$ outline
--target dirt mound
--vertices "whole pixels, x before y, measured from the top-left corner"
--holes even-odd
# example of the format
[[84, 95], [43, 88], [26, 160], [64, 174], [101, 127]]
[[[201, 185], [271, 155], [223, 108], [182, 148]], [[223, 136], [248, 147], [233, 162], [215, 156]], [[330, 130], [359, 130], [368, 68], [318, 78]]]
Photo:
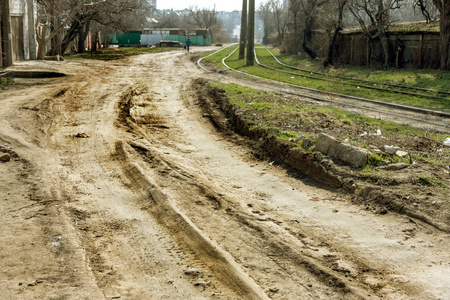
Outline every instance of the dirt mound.
[[[318, 182], [334, 188], [340, 188], [349, 193], [353, 194], [353, 202], [366, 206], [366, 210], [372, 210], [378, 213], [386, 213], [390, 211], [401, 213], [428, 223], [446, 232], [450, 232], [450, 202], [448, 197], [450, 186], [450, 170], [448, 166], [430, 162], [422, 157], [403, 168], [394, 171], [381, 167], [385, 165], [390, 165], [389, 161], [379, 160], [380, 167], [372, 172], [362, 169], [355, 169], [339, 161], [334, 161], [319, 152], [313, 151], [299, 147], [293, 139], [283, 140], [275, 137], [269, 129], [254, 126], [256, 122], [254, 111], [249, 111], [231, 103], [225, 91], [218, 88], [211, 87], [202, 79], [193, 84], [198, 91], [199, 100], [206, 114], [218, 129], [228, 133], [232, 130], [251, 139], [256, 156], [260, 158], [267, 156], [304, 175]], [[439, 151], [440, 145], [434, 140], [421, 136], [415, 136], [399, 139], [397, 135], [383, 136], [366, 132], [377, 132], [375, 128], [360, 128], [357, 124], [345, 123], [339, 126], [324, 113], [312, 113], [307, 121], [304, 116], [294, 120], [293, 114], [287, 117], [277, 115], [277, 125], [282, 130], [292, 129], [296, 126], [302, 127], [302, 132], [307, 132], [313, 135], [324, 132], [338, 139], [345, 134], [348, 140], [361, 140], [366, 142], [371, 150], [382, 148], [385, 145], [398, 145], [403, 149], [416, 151], [426, 158], [432, 151]], [[286, 98], [281, 97], [276, 101], [282, 101]]]

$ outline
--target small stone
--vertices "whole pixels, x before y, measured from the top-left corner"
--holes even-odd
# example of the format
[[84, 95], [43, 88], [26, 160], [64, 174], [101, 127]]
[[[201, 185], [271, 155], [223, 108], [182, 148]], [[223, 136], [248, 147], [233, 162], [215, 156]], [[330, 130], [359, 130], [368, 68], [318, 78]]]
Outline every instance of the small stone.
[[376, 211], [377, 214], [384, 215], [388, 213], [388, 210], [384, 207], [379, 209]]
[[405, 163], [396, 163], [394, 164], [389, 164], [389, 165], [385, 167], [385, 169], [391, 171], [395, 171], [403, 169], [408, 167], [409, 165]]
[[189, 269], [185, 271], [185, 274], [188, 275], [196, 275], [200, 273], [201, 272], [197, 269], [191, 268], [193, 269]]
[[11, 156], [7, 153], [2, 153], [4, 154], [0, 154], [0, 161], [3, 162], [9, 162], [11, 160]]
[[37, 282], [35, 281], [33, 281], [29, 283], [28, 286], [36, 286], [37, 284]]
[[395, 154], [395, 155], [399, 157], [403, 157], [408, 155], [408, 152], [397, 150]]
[[382, 151], [391, 155], [394, 155], [396, 152], [398, 148], [398, 147], [386, 145], [382, 146], [381, 149]]

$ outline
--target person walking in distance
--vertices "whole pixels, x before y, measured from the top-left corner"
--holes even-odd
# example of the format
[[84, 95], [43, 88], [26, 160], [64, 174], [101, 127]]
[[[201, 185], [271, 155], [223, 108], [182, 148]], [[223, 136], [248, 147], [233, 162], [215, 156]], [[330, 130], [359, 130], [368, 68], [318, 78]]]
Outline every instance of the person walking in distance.
[[189, 36], [186, 41], [186, 49], [188, 54], [190, 50], [190, 44], [191, 46], [192, 42]]

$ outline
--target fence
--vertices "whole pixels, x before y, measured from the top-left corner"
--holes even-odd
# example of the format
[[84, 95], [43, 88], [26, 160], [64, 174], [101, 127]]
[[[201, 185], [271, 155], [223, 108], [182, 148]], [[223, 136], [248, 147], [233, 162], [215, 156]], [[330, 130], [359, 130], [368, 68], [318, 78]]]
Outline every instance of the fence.
[[[439, 48], [439, 32], [389, 32], [389, 37], [391, 49], [398, 66], [408, 68], [439, 68], [440, 63]], [[361, 33], [345, 33], [340, 35], [337, 41], [333, 59], [335, 63], [362, 66], [381, 66], [384, 62], [384, 55], [382, 46], [379, 39], [371, 40]], [[318, 34], [314, 37], [323, 41], [323, 34]], [[321, 53], [323, 57], [327, 53]]]

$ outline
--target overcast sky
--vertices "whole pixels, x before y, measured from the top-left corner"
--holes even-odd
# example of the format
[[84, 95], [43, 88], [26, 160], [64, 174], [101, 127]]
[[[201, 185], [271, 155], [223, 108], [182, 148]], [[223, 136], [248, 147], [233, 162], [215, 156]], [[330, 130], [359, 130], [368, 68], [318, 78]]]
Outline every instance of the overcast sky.
[[[157, 9], [171, 9], [180, 10], [185, 8], [189, 8], [189, 6], [197, 6], [200, 8], [206, 8], [213, 9], [215, 4], [216, 11], [225, 11], [242, 10], [242, 0], [157, 0]], [[255, 0], [255, 5], [258, 9], [259, 3], [266, 1], [267, 0]]]

